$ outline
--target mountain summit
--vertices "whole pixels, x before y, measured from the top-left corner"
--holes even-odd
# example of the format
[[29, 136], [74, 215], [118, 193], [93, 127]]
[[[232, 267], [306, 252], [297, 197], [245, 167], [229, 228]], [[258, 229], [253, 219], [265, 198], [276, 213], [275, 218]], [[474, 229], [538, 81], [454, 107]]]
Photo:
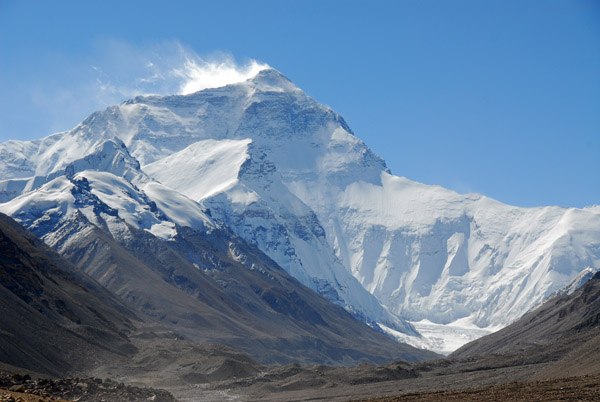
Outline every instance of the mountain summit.
[[[132, 224], [168, 239], [178, 235], [178, 226], [206, 230], [217, 222], [260, 249], [302, 283], [379, 330], [415, 345], [446, 353], [494, 329], [508, 325], [568, 283], [587, 267], [600, 268], [600, 215], [597, 209], [512, 207], [476, 194], [461, 194], [392, 175], [384, 161], [356, 137], [340, 115], [312, 99], [276, 70], [266, 69], [244, 82], [185, 95], [139, 97], [94, 113], [72, 130], [30, 142], [10, 141], [0, 146], [0, 177], [10, 179], [0, 183], [0, 209], [27, 225], [23, 210], [41, 207], [33, 194], [45, 188], [37, 185], [117, 137], [148, 178], [144, 183], [119, 175], [130, 193], [155, 202], [154, 220], [130, 220]], [[105, 195], [119, 214], [129, 214], [136, 209]], [[188, 214], [184, 205], [193, 207], [197, 220], [183, 219]], [[39, 232], [47, 240], [53, 235]]]

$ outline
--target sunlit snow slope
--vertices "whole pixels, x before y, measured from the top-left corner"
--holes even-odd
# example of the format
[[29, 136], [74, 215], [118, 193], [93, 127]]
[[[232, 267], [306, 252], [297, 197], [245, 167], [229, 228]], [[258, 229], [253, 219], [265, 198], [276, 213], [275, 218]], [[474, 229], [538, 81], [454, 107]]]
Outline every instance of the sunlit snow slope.
[[[183, 96], [140, 97], [93, 114], [73, 130], [30, 142], [11, 141], [0, 145], [0, 177], [10, 179], [0, 183], [0, 211], [14, 211], [14, 199], [49, 184], [52, 175], [103, 146], [104, 142], [117, 136], [149, 177], [129, 179], [144, 193], [165, 194], [161, 210], [165, 215], [186, 217], [185, 205], [204, 205], [211, 217], [255, 244], [300, 281], [367, 322], [400, 339], [445, 353], [495, 328], [504, 327], [568, 283], [587, 267], [600, 268], [600, 211], [596, 206], [584, 209], [550, 207], [538, 208], [515, 208], [476, 194], [462, 195], [440, 187], [421, 184], [391, 174], [382, 160], [355, 136], [340, 115], [308, 97], [277, 71], [270, 69], [245, 82]], [[156, 220], [143, 224], [167, 237], [169, 232]], [[412, 321], [423, 337], [403, 320]], [[95, 174], [83, 173], [91, 181]], [[174, 202], [176, 195], [186, 202]]]

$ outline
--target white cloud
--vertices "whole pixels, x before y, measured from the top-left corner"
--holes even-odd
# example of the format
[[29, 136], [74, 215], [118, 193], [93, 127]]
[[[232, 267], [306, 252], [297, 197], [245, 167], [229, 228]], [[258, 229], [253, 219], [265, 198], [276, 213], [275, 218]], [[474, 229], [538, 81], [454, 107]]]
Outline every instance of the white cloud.
[[143, 49], [137, 49], [119, 41], [112, 41], [106, 45], [104, 68], [94, 67], [98, 75], [98, 87], [101, 97], [119, 97], [125, 99], [140, 95], [156, 95], [187, 94], [208, 88], [213, 88], [244, 81], [254, 76], [260, 71], [270, 66], [251, 59], [243, 63], [238, 63], [231, 54], [219, 52], [203, 57], [177, 42], [165, 42]]
[[208, 88], [221, 87], [230, 84], [241, 82], [253, 77], [259, 72], [270, 67], [251, 59], [246, 65], [237, 65], [234, 60], [229, 58], [222, 61], [212, 62], [208, 62], [199, 58], [196, 59], [188, 58], [182, 67], [173, 70], [173, 74], [183, 79], [179, 93], [184, 95], [202, 90]]

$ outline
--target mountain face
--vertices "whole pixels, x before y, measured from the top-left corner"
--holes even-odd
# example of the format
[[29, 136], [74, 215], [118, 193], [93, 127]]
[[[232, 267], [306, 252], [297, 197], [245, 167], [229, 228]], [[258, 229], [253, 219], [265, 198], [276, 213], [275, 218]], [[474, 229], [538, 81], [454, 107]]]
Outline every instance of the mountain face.
[[135, 328], [134, 323], [139, 320], [131, 310], [73, 265], [69, 263], [25, 230], [18, 223], [0, 213], [0, 362], [46, 374], [64, 376], [82, 372], [100, 364], [105, 364], [116, 359], [133, 355], [137, 350], [128, 337]]
[[[61, 232], [52, 223], [71, 208], [62, 195], [88, 194], [78, 211], [91, 223], [110, 232], [120, 243], [127, 236], [111, 216], [170, 243], [186, 227], [205, 233], [222, 226], [257, 247], [298, 280], [367, 323], [412, 344], [447, 353], [473, 338], [511, 323], [571, 281], [586, 268], [600, 268], [600, 210], [550, 207], [522, 208], [509, 206], [476, 194], [463, 195], [435, 186], [425, 185], [392, 175], [385, 163], [354, 135], [341, 116], [310, 98], [277, 71], [268, 68], [246, 82], [184, 96], [140, 97], [95, 113], [72, 130], [30, 142], [10, 141], [0, 146], [0, 188], [0, 207], [61, 251]], [[106, 147], [121, 152], [122, 163], [108, 156]]]

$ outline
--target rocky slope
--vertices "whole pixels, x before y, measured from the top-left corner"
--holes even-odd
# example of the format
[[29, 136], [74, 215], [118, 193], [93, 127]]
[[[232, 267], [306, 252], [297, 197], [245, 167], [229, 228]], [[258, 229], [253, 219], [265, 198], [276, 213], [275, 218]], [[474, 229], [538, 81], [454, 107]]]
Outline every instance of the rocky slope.
[[82, 372], [116, 359], [133, 355], [137, 350], [128, 337], [135, 328], [136, 316], [132, 311], [98, 284], [73, 265], [69, 263], [5, 215], [0, 215], [0, 362], [51, 375], [64, 375]]
[[450, 356], [455, 358], [474, 357], [484, 355], [502, 355], [520, 362], [527, 361], [531, 363], [552, 362], [536, 374], [537, 378], [558, 377], [593, 374], [600, 372], [600, 273], [597, 273], [580, 288], [569, 295], [557, 296], [502, 330], [467, 344], [455, 352]]

